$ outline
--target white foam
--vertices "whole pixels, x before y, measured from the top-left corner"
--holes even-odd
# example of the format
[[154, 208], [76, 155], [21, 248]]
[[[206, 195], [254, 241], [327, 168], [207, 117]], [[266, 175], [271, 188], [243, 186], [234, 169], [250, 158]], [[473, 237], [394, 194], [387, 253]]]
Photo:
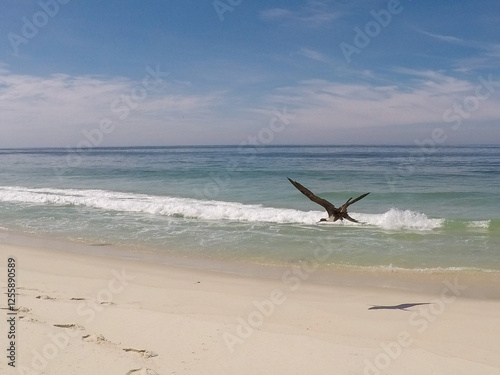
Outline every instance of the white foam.
[[[48, 205], [73, 205], [113, 211], [141, 213], [208, 220], [223, 220], [255, 222], [293, 223], [316, 224], [320, 218], [325, 216], [325, 211], [301, 211], [293, 209], [266, 207], [260, 205], [232, 202], [201, 200], [196, 199], [117, 192], [101, 190], [63, 189], [10, 187], [0, 187], [0, 201], [22, 203]], [[394, 208], [383, 214], [371, 214], [351, 213], [359, 221], [387, 229], [399, 229], [428, 230], [440, 227], [445, 219], [430, 219], [424, 214], [407, 210], [399, 210]], [[344, 221], [333, 223], [335, 225], [360, 225]]]
[[398, 272], [405, 272], [410, 273], [414, 272], [423, 273], [436, 273], [459, 272], [470, 272], [493, 273], [500, 273], [500, 271], [492, 269], [488, 269], [476, 267], [460, 267], [454, 266], [446, 267], [442, 267], [416, 268], [409, 268], [397, 267], [392, 265], [384, 266], [352, 266], [352, 268], [365, 269], [371, 271], [375, 271]]
[[299, 222], [311, 224], [317, 221], [322, 212], [305, 212], [292, 209], [281, 209], [256, 205], [251, 205], [235, 202], [213, 201], [184, 198], [144, 195], [144, 194], [124, 193], [100, 190], [24, 188], [20, 187], [0, 187], [0, 201], [37, 204], [75, 205], [114, 211], [144, 213], [158, 215], [172, 216], [210, 220], [226, 220], [260, 222], [295, 223]]
[[400, 210], [396, 208], [391, 208], [390, 210], [382, 214], [375, 215], [373, 214], [357, 214], [356, 218], [360, 221], [380, 227], [384, 229], [399, 229], [422, 230], [432, 230], [441, 227], [444, 223], [445, 219], [437, 218], [428, 218], [425, 214], [409, 210]]
[[482, 221], [471, 221], [466, 224], [468, 228], [479, 228], [488, 229], [490, 225], [491, 220], [486, 220]]

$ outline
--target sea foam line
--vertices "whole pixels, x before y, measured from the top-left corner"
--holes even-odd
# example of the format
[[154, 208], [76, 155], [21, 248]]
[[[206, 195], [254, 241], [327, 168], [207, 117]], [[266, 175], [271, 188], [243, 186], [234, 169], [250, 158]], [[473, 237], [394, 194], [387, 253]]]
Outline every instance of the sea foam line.
[[[150, 195], [134, 193], [126, 193], [102, 190], [36, 188], [14, 187], [0, 187], [0, 201], [5, 202], [44, 205], [70, 205], [87, 207], [111, 211], [140, 213], [207, 220], [224, 220], [254, 222], [292, 223], [314, 224], [326, 214], [321, 211], [301, 211], [293, 209], [266, 207], [261, 205], [232, 202]], [[352, 213], [360, 222], [387, 229], [431, 230], [442, 226], [445, 220], [428, 218], [425, 214], [407, 210], [400, 210], [396, 208], [392, 208], [383, 214]], [[335, 225], [360, 225], [344, 221], [330, 224]]]

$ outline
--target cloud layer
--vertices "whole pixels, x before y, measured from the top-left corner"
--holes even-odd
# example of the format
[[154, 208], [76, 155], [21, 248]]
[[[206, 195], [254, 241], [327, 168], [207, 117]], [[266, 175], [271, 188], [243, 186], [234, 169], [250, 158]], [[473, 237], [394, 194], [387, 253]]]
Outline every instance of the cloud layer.
[[[402, 143], [411, 143], [416, 134], [424, 134], [434, 127], [456, 130], [458, 121], [464, 134], [467, 125], [488, 124], [489, 133], [485, 135], [485, 140], [491, 139], [491, 132], [499, 131], [490, 124], [500, 121], [500, 100], [496, 94], [500, 88], [490, 77], [478, 76], [475, 81], [461, 80], [436, 71], [395, 68], [393, 73], [406, 76], [404, 86], [380, 84], [373, 81], [362, 83], [342, 83], [321, 79], [304, 80], [294, 85], [280, 87], [250, 103], [228, 91], [202, 93], [189, 86], [166, 81], [160, 86], [148, 90], [142, 82], [119, 77], [111, 78], [57, 74], [46, 77], [12, 74], [7, 71], [0, 72], [0, 109], [2, 116], [0, 124], [3, 131], [0, 147], [15, 147], [52, 146], [72, 147], [82, 140], [84, 132], [97, 128], [103, 120], [113, 123], [113, 133], [106, 136], [101, 146], [131, 145], [206, 144], [238, 144], [268, 125], [277, 109], [286, 111], [294, 116], [291, 124], [275, 143], [299, 143], [299, 139], [307, 143], [346, 143], [348, 134], [356, 144], [355, 134], [384, 134], [379, 141], [372, 137], [363, 137], [364, 143], [388, 141], [394, 128], [409, 131]], [[309, 51], [310, 57], [318, 57]]]

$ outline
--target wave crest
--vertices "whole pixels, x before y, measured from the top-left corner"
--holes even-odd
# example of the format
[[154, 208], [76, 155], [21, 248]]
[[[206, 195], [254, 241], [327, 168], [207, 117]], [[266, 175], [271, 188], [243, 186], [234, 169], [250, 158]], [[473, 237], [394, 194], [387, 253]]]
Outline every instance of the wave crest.
[[386, 229], [399, 229], [422, 230], [430, 230], [442, 227], [446, 219], [436, 218], [430, 218], [425, 214], [409, 210], [400, 210], [396, 208], [391, 208], [390, 210], [382, 214], [376, 215], [366, 215], [366, 219], [358, 215], [358, 220]]
[[[5, 202], [47, 205], [70, 205], [81, 206], [111, 211], [140, 213], [207, 220], [223, 220], [255, 222], [314, 224], [327, 213], [321, 211], [301, 211], [293, 209], [273, 208], [255, 204], [246, 204], [235, 202], [215, 201], [131, 193], [125, 193], [101, 190], [67, 189], [9, 187], [0, 187], [0, 201]], [[351, 213], [358, 221], [386, 229], [431, 230], [442, 226], [445, 220], [428, 218], [425, 214], [407, 210], [400, 210], [396, 208], [392, 208], [383, 214], [375, 214]], [[359, 225], [345, 221], [330, 224], [337, 225]]]

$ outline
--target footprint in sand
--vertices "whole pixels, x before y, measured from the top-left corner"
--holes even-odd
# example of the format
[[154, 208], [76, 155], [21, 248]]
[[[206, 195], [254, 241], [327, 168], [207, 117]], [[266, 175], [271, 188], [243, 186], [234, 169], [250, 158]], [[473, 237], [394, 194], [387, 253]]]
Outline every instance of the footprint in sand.
[[26, 322], [39, 323], [44, 323], [40, 321], [31, 317], [29, 317], [27, 316], [31, 314], [31, 310], [30, 309], [26, 307], [21, 306], [14, 310], [18, 313], [18, 319]]
[[10, 312], [13, 311], [14, 311], [21, 314], [25, 314], [30, 312], [30, 309], [25, 307], [19, 306], [21, 307], [15, 308], [13, 309], [9, 307], [1, 308], [2, 310], [6, 310]]
[[157, 375], [159, 374], [155, 371], [147, 368], [141, 368], [139, 369], [134, 369], [130, 370], [125, 374], [128, 375]]
[[47, 295], [40, 295], [36, 296], [36, 299], [53, 300], [57, 299], [52, 297], [51, 297]]
[[69, 328], [81, 330], [85, 330], [86, 329], [82, 326], [77, 324], [70, 323], [68, 324], [53, 324], [53, 326], [60, 328]]
[[99, 344], [103, 343], [108, 342], [103, 335], [99, 334], [86, 334], [88, 335], [83, 335], [82, 338], [85, 341], [89, 342], [93, 342]]
[[158, 354], [152, 351], [145, 350], [141, 349], [129, 348], [124, 348], [123, 351], [128, 352], [133, 352], [137, 353], [145, 358], [150, 358], [158, 356]]
[[25, 317], [19, 317], [19, 319], [23, 319], [24, 322], [38, 324], [43, 324], [46, 322], [37, 319], [35, 318], [29, 318], [25, 319]]

